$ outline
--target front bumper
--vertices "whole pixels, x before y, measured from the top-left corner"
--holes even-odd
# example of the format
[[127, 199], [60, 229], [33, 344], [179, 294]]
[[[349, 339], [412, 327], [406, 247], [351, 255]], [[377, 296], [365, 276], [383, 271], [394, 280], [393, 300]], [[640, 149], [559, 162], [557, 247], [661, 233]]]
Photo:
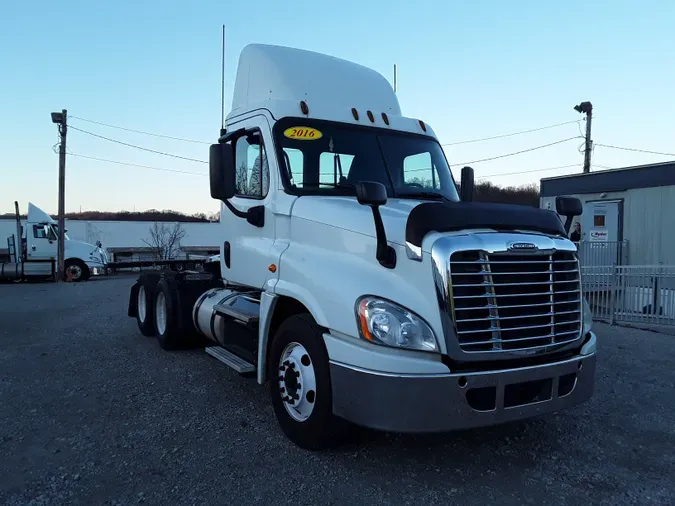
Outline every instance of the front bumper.
[[101, 264], [95, 264], [92, 266], [90, 266], [90, 272], [92, 276], [97, 276], [102, 275], [106, 273], [106, 271], [105, 267], [100, 265]]
[[330, 362], [334, 413], [356, 424], [375, 429], [397, 432], [438, 432], [492, 425], [537, 416], [567, 408], [588, 400], [594, 393], [596, 360], [595, 347], [596, 336], [591, 333], [591, 338], [580, 354], [574, 358], [548, 364], [512, 369], [465, 373], [429, 374], [395, 374], [372, 371], [335, 362]]

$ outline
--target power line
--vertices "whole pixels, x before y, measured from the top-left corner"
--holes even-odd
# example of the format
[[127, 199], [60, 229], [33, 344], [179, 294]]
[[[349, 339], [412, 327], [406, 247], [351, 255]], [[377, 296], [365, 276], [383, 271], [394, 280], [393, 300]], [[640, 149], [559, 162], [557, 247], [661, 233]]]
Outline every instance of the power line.
[[489, 137], [460, 141], [450, 143], [442, 144], [442, 146], [448, 146], [471, 143], [503, 138], [524, 134], [543, 130], [557, 127], [569, 124], [575, 123], [579, 124], [581, 120], [573, 120], [569, 121], [528, 130], [516, 132]]
[[632, 148], [623, 147], [611, 145], [599, 143], [595, 143], [595, 146], [605, 147], [615, 149], [637, 152], [667, 156], [675, 156], [675, 154], [673, 153], [658, 152], [654, 151]]
[[75, 119], [86, 122], [130, 132], [142, 134], [157, 137], [164, 138], [181, 141], [193, 143], [208, 144], [212, 144], [212, 143], [204, 141], [184, 138], [171, 136], [132, 129], [115, 125], [105, 123], [83, 118], [76, 116], [69, 116], [69, 119]]
[[490, 177], [517, 175], [531, 173], [561, 169], [565, 168], [578, 167], [580, 164], [571, 164], [567, 165], [531, 170], [521, 171], [506, 173], [494, 174], [490, 174], [483, 176], [479, 176], [478, 179], [482, 179]]
[[130, 147], [153, 153], [175, 158], [201, 163], [209, 163], [207, 161], [182, 156], [170, 153], [163, 152], [147, 148], [124, 142], [114, 139], [110, 138], [75, 127], [70, 126], [70, 128], [92, 136], [100, 138], [111, 142], [116, 143]]
[[489, 161], [506, 157], [513, 156], [540, 149], [559, 144], [575, 139], [579, 138], [578, 136], [574, 136], [569, 138], [538, 146], [519, 151], [496, 156], [488, 158], [470, 161], [464, 162], [460, 162], [453, 165], [468, 165], [481, 162]]
[[116, 164], [120, 165], [143, 168], [160, 171], [171, 172], [192, 175], [202, 176], [206, 176], [208, 174], [185, 171], [174, 169], [163, 168], [143, 165], [118, 161], [114, 160], [106, 159], [84, 155], [76, 153], [69, 153], [70, 156], [73, 156], [97, 161]]

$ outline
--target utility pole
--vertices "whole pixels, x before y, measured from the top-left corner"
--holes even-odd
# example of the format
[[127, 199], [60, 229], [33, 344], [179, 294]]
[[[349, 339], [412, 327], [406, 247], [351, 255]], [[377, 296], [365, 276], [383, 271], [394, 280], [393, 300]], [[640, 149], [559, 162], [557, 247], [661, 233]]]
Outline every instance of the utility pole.
[[66, 153], [67, 119], [67, 110], [63, 109], [60, 113], [56, 112], [51, 113], [52, 122], [59, 125], [60, 144], [59, 147], [59, 164], [58, 187], [58, 222], [57, 253], [57, 283], [65, 280], [64, 256], [65, 212], [65, 175]]
[[585, 147], [583, 173], [589, 173], [590, 171], [591, 154], [592, 148], [591, 132], [592, 110], [593, 108], [591, 102], [587, 101], [573, 107], [577, 112], [586, 114], [586, 124]]

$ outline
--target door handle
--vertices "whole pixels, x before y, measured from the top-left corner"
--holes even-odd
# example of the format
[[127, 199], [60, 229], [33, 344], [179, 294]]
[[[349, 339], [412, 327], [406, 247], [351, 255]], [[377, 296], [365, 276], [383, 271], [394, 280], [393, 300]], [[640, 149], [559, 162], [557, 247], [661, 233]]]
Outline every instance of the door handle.
[[225, 264], [228, 269], [230, 268], [230, 256], [231, 246], [229, 241], [225, 241], [224, 244], [224, 260]]
[[31, 245], [31, 250], [34, 251], [36, 250], [36, 246], [34, 244], [32, 247]]

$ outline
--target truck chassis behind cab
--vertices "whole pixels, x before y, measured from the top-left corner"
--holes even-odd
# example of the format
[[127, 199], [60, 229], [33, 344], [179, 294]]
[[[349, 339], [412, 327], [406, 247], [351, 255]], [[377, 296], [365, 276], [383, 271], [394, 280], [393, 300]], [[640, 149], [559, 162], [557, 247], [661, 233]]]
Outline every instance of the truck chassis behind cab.
[[578, 199], [558, 198], [557, 212], [517, 206], [472, 203], [473, 171], [463, 168], [460, 195], [438, 141], [429, 124], [402, 116], [397, 99], [386, 79], [369, 69], [325, 55], [275, 46], [249, 45], [242, 52], [227, 127], [210, 150], [210, 195], [221, 202], [221, 250], [218, 263], [207, 263], [204, 270], [142, 274], [131, 289], [128, 312], [145, 336], [156, 336], [161, 347], [168, 350], [197, 346], [238, 372], [267, 384], [276, 416], [284, 433], [301, 448], [322, 449], [340, 440], [352, 423], [377, 429], [402, 432], [433, 432], [489, 425], [534, 416], [573, 406], [590, 398], [594, 388], [596, 345], [590, 313], [581, 292], [580, 271], [575, 245], [567, 238], [572, 218], [582, 212]]

